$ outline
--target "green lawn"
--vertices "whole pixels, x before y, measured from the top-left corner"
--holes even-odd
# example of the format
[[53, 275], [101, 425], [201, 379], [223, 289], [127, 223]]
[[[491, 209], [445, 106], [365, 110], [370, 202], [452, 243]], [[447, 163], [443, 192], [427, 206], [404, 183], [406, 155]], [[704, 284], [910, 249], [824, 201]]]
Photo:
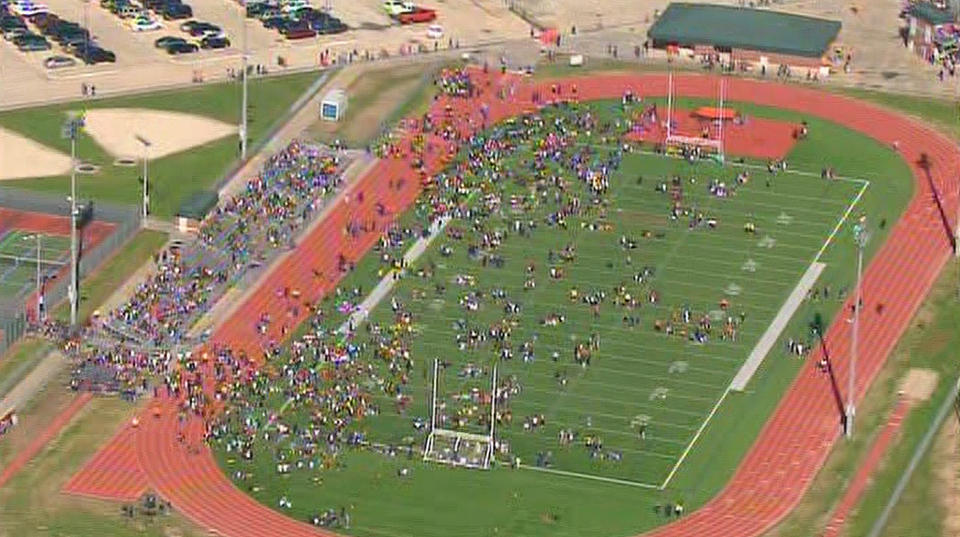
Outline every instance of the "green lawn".
[[[442, 385], [454, 389], [487, 386], [489, 376], [463, 383], [454, 375], [468, 361], [489, 368], [497, 352], [488, 344], [477, 350], [457, 351], [453, 324], [460, 318], [481, 330], [503, 317], [503, 303], [488, 299], [495, 286], [524, 308], [512, 328], [513, 360], [499, 360], [501, 379], [515, 374], [523, 390], [510, 404], [514, 422], [498, 429], [513, 451], [531, 465], [539, 452], [551, 451], [552, 468], [649, 484], [660, 484], [856, 192], [858, 183], [821, 181], [818, 174], [824, 165], [833, 165], [841, 175], [871, 181], [856, 211], [868, 213], [877, 228], [868, 255], [877, 249], [913, 191], [909, 170], [892, 151], [857, 133], [822, 120], [806, 118], [812, 135], [788, 156], [791, 169], [815, 176], [779, 175], [767, 186], [767, 171], [753, 171], [753, 179], [732, 198], [718, 199], [705, 192], [710, 178], [732, 183], [736, 169], [628, 154], [602, 204], [615, 231], [588, 231], [579, 225], [601, 219], [597, 211], [569, 219], [567, 231], [546, 226], [543, 216], [554, 209], [551, 189], [528, 218], [539, 222], [531, 240], [512, 236], [493, 252], [505, 258], [504, 268], [483, 268], [466, 254], [467, 245], [480, 239], [468, 221], [450, 224], [464, 231], [464, 240], [437, 239], [420, 266], [433, 262], [431, 278], [406, 277], [394, 294], [412, 313], [415, 334], [404, 338], [415, 360], [405, 392], [414, 398], [406, 415], [398, 416], [388, 396], [373, 392], [380, 414], [363, 420], [360, 427], [374, 441], [423, 443], [423, 436], [411, 427], [412, 417], [428, 415], [429, 366], [435, 356], [451, 362]], [[253, 475], [237, 485], [265, 487], [254, 496], [273, 508], [284, 494], [294, 502], [290, 513], [302, 519], [322, 509], [351, 504], [352, 532], [358, 535], [625, 535], [664, 523], [652, 507], [682, 498], [690, 510], [719, 492], [801, 365], [779, 346], [770, 353], [747, 392], [727, 397], [665, 492], [500, 467], [489, 472], [467, 472], [351, 451], [340, 457], [344, 467], [323, 473], [297, 470], [283, 477], [276, 474], [273, 443], [255, 446], [254, 462], [239, 462], [224, 452], [219, 453], [228, 474], [241, 468]], [[735, 341], [719, 341], [716, 330], [704, 346], [652, 331], [652, 323], [688, 306], [696, 317], [711, 312], [724, 297], [731, 301], [731, 315], [746, 314]], [[683, 175], [685, 203], [721, 223], [716, 230], [687, 231], [687, 216], [674, 223], [668, 219], [669, 197], [654, 190], [658, 182], [675, 174]], [[846, 225], [822, 258], [828, 266], [818, 283], [836, 291], [851, 284], [852, 239]], [[530, 184], [521, 180], [501, 181], [502, 210], [485, 219], [487, 231], [511, 227], [510, 196], [526, 197]], [[804, 304], [783, 336], [804, 338], [815, 312], [831, 318], [840, 302], [836, 299]], [[624, 310], [610, 303], [620, 281], [644, 302], [634, 314], [642, 319], [635, 329], [623, 325]], [[362, 261], [340, 289], [371, 288], [379, 252]], [[554, 282], [547, 276], [548, 250], [556, 253], [575, 243], [577, 260], [562, 264], [565, 278]], [[573, 364], [571, 347], [595, 333], [602, 342], [586, 369]], [[604, 451], [622, 453], [622, 463], [591, 459], [581, 440], [586, 434], [603, 437]], [[572, 286], [584, 295], [602, 290], [609, 295], [596, 318], [587, 307], [567, 300]], [[657, 307], [645, 303], [650, 288], [637, 285], [631, 277], [645, 265], [657, 267], [652, 286], [662, 296]], [[748, 114], [799, 121], [795, 114], [736, 102]], [[529, 149], [519, 149], [506, 162], [507, 167], [528, 176]], [[548, 425], [533, 433], [522, 430], [524, 417], [543, 412]], [[483, 291], [480, 310], [467, 313], [459, 303], [470, 291]], [[646, 440], [640, 441], [629, 422], [639, 414], [650, 417]], [[561, 447], [556, 440], [560, 428], [576, 429], [581, 437], [570, 447]], [[536, 289], [523, 292], [524, 266], [536, 263]], [[308, 421], [296, 403], [286, 408], [285, 419], [302, 426]], [[373, 312], [371, 319], [389, 327], [392, 315], [386, 304]], [[616, 243], [621, 235], [638, 239], [638, 248], [625, 253]], [[534, 342], [536, 361], [523, 363], [522, 342]], [[546, 327], [539, 322], [552, 313], [564, 313], [565, 323]], [[456, 274], [475, 276], [476, 287], [455, 285]], [[743, 232], [748, 213], [759, 228], [756, 237]], [[595, 107], [601, 119], [613, 114], [610, 102]], [[748, 258], [760, 263], [755, 274], [741, 271]], [[766, 234], [777, 240], [772, 250], [757, 245]], [[286, 398], [275, 393], [267, 402], [279, 408]], [[650, 398], [658, 388], [668, 388], [665, 399]], [[410, 477], [397, 478], [400, 466], [413, 469]], [[569, 185], [588, 201], [580, 181]], [[557, 373], [569, 379], [565, 389], [558, 388]], [[434, 296], [437, 283], [449, 287], [442, 296]], [[438, 248], [452, 246], [452, 256], [441, 256]], [[362, 362], [385, 365], [361, 353]], [[600, 149], [593, 158], [606, 158], [609, 151]], [[698, 103], [681, 99], [680, 108]]]
[[22, 379], [29, 373], [35, 362], [43, 358], [51, 348], [50, 344], [45, 340], [26, 338], [16, 344], [0, 357], [0, 399]]
[[[190, 195], [213, 186], [238, 158], [238, 141], [234, 135], [150, 162], [151, 208], [153, 215], [170, 218]], [[239, 123], [241, 91], [239, 84], [229, 82], [139, 96], [121, 97], [88, 102], [87, 109], [124, 107], [179, 111], [213, 118], [231, 124]], [[80, 159], [101, 166], [100, 174], [77, 176], [80, 197], [126, 204], [138, 204], [141, 194], [140, 167], [113, 167], [113, 159], [87, 135], [81, 135], [77, 143], [77, 153]], [[253, 80], [249, 84], [249, 125], [250, 147], [256, 147], [293, 103], [319, 75], [315, 72]], [[67, 154], [71, 151], [69, 141], [61, 138], [61, 127], [67, 112], [81, 108], [83, 103], [72, 103], [0, 113], [0, 126], [23, 134]], [[69, 191], [69, 176], [8, 181], [7, 185], [60, 195]]]
[[[59, 493], [61, 487], [104, 442], [114, 434], [118, 423], [129, 419], [135, 409], [127, 402], [119, 399], [95, 398], [53, 442], [31, 462], [28, 469], [19, 473], [0, 492], [0, 535], [31, 537], [67, 536], [74, 537], [97, 537], [108, 534], [112, 537], [167, 537], [174, 535], [188, 537], [202, 534], [177, 515], [149, 519], [143, 515], [131, 520], [122, 516], [120, 504], [76, 498]], [[62, 408], [50, 407], [42, 400], [33, 404], [21, 417], [21, 427], [34, 427], [39, 431], [43, 424], [36, 422], [42, 418], [50, 419]], [[65, 405], [69, 402], [69, 394], [47, 394]], [[44, 389], [62, 391], [62, 386], [52, 384]]]
[[[77, 318], [82, 322], [90, 317], [93, 312], [102, 305], [117, 288], [125, 283], [132, 273], [144, 265], [166, 242], [169, 237], [165, 233], [149, 230], [141, 230], [110, 258], [104, 262], [103, 266], [85, 279], [80, 286], [80, 299]], [[63, 302], [54, 311], [54, 317], [65, 322], [69, 320], [69, 302]]]
[[[933, 293], [914, 323], [912, 330], [905, 336], [893, 358], [893, 365], [900, 374], [876, 389], [891, 393], [895, 392], [895, 383], [907, 368], [928, 368], [939, 373], [939, 383], [930, 400], [913, 409], [904, 423], [899, 442], [892, 448], [851, 520], [851, 537], [865, 536], [886, 503], [921, 439], [929, 427], [938, 407], [951, 390], [957, 378], [956, 349], [960, 347], [960, 336], [956, 329], [960, 322], [960, 305], [956, 298], [956, 264], [952, 263], [944, 272]], [[928, 452], [915, 472], [905, 493], [894, 510], [883, 535], [893, 537], [920, 537], [940, 535], [944, 515], [941, 494], [935, 478], [936, 465], [946, 463], [934, 457]], [[958, 419], [952, 413], [946, 420]]]

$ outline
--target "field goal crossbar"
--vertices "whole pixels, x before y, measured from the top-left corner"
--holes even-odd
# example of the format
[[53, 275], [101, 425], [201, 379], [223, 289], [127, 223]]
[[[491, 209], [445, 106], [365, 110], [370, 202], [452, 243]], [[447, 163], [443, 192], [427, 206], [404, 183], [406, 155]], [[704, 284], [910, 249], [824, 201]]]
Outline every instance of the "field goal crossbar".
[[[476, 469], [489, 469], [494, 457], [494, 444], [497, 392], [497, 367], [493, 367], [491, 386], [491, 400], [490, 423], [486, 434], [473, 433], [443, 428], [438, 426], [437, 410], [439, 405], [438, 390], [440, 367], [440, 359], [434, 359], [434, 374], [431, 397], [431, 405], [430, 428], [426, 441], [423, 458], [424, 461]], [[468, 449], [470, 444], [474, 445], [477, 451], [483, 450], [479, 460], [464, 457], [459, 455], [461, 448]], [[438, 447], [438, 440], [442, 443], [453, 443], [450, 447]]]
[[718, 117], [715, 121], [717, 126], [717, 138], [698, 136], [689, 136], [677, 134], [673, 128], [673, 96], [674, 92], [672, 72], [668, 74], [666, 133], [664, 140], [664, 147], [668, 152], [684, 148], [695, 147], [699, 149], [713, 150], [717, 156], [719, 162], [724, 163], [723, 128], [723, 116], [725, 92], [725, 80], [721, 77], [720, 82], [718, 100]]

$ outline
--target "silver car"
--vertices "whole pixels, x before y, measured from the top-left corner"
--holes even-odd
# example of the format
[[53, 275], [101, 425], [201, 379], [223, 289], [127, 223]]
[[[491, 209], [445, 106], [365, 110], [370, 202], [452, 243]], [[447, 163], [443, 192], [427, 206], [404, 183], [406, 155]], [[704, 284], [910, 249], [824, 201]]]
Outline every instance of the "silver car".
[[48, 69], [57, 69], [69, 67], [76, 65], [76, 61], [72, 58], [64, 56], [52, 56], [44, 59], [44, 66]]

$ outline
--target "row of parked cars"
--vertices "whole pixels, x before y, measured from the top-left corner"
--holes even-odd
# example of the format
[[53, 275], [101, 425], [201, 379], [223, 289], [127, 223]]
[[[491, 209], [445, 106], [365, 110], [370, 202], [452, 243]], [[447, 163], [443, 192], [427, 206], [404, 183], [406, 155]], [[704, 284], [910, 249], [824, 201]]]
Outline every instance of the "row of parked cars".
[[[47, 6], [34, 3], [30, 0], [17, 0], [11, 3], [0, 4], [0, 29], [5, 39], [12, 42], [23, 52], [52, 50], [51, 40], [58, 44], [61, 49], [87, 64], [92, 64], [117, 61], [114, 53], [99, 46], [91, 36], [89, 30], [76, 22], [61, 18], [50, 11]], [[66, 56], [53, 56], [45, 60], [44, 65], [51, 69], [69, 66], [76, 63], [74, 59]], [[31, 31], [28, 22], [38, 31]]]
[[263, 0], [246, 3], [246, 17], [258, 19], [265, 28], [275, 29], [289, 40], [311, 38], [319, 35], [336, 34], [344, 32], [349, 28], [340, 19], [325, 11], [314, 8], [305, 0]]
[[169, 21], [187, 19], [193, 16], [192, 7], [180, 0], [145, 0], [141, 2], [136, 0], [100, 0], [100, 5], [121, 19], [133, 32], [146, 32], [160, 30], [164, 27], [161, 19]]
[[220, 27], [210, 23], [194, 20], [181, 24], [180, 30], [191, 36], [192, 40], [177, 36], [165, 36], [158, 39], [154, 42], [156, 48], [164, 50], [171, 55], [189, 54], [202, 49], [220, 49], [229, 47], [231, 43]]

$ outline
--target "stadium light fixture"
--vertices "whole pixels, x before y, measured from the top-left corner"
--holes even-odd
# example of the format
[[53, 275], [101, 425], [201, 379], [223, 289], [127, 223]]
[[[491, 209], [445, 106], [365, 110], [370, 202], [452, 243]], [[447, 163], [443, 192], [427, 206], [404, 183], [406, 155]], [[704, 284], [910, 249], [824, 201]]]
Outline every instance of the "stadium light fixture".
[[143, 182], [142, 194], [143, 192], [142, 203], [142, 218], [147, 219], [149, 212], [148, 161], [148, 151], [152, 144], [151, 142], [140, 135], [135, 135], [135, 139], [143, 146], [143, 174], [142, 178]]
[[863, 251], [870, 237], [870, 233], [866, 226], [866, 216], [862, 216], [859, 221], [854, 227], [854, 240], [857, 246], [857, 268], [856, 287], [854, 301], [854, 308], [853, 329], [850, 360], [850, 369], [848, 377], [848, 400], [844, 422], [845, 436], [851, 440], [853, 433], [853, 425], [856, 412], [855, 405], [855, 386], [856, 366], [858, 355], [859, 326], [862, 306], [862, 279]]
[[36, 293], [37, 323], [43, 322], [43, 304], [42, 281], [41, 271], [42, 241], [42, 234], [38, 233], [21, 237], [25, 241], [36, 240]]

